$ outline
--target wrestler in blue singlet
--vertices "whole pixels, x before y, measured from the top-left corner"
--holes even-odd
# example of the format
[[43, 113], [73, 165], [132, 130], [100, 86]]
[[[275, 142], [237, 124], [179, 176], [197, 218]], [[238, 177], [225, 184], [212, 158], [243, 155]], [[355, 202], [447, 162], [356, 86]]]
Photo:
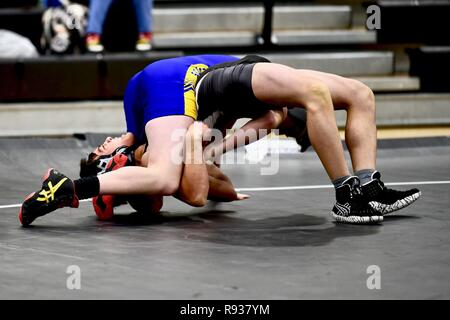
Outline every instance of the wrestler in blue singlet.
[[124, 97], [124, 104], [127, 126], [127, 131], [133, 133], [139, 144], [145, 142], [145, 127], [146, 123], [155, 118], [174, 115], [185, 115], [197, 120], [197, 109], [195, 95], [195, 87], [199, 74], [208, 68], [220, 63], [236, 61], [238, 58], [232, 56], [222, 55], [197, 55], [161, 60], [151, 64], [137, 74], [129, 81]]

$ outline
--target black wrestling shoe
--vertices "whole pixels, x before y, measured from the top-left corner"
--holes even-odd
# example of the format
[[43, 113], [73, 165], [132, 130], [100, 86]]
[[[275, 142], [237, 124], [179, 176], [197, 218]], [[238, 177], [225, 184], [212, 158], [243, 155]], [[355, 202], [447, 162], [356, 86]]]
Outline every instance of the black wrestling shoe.
[[74, 183], [68, 177], [52, 168], [47, 171], [47, 172], [43, 179], [42, 187], [39, 191], [31, 193], [24, 201], [19, 213], [19, 220], [23, 226], [28, 226], [37, 218], [47, 214], [59, 208], [70, 206], [71, 207], [77, 208], [79, 204], [79, 200], [75, 193]]
[[336, 189], [336, 203], [332, 210], [332, 216], [337, 222], [341, 222], [355, 224], [371, 224], [378, 223], [383, 221], [383, 216], [375, 211], [362, 196], [359, 185], [359, 179], [356, 177], [349, 177], [343, 184]]
[[420, 197], [421, 193], [418, 189], [414, 188], [406, 191], [399, 191], [387, 188], [381, 180], [381, 174], [376, 170], [372, 175], [372, 180], [361, 187], [362, 194], [366, 199], [374, 210], [383, 215], [405, 208], [414, 202]]

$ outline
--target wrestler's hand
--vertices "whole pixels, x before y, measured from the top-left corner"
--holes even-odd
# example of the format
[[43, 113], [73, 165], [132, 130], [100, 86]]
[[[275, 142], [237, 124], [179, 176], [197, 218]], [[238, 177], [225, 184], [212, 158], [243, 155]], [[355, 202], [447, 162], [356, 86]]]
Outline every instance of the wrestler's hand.
[[250, 198], [250, 195], [245, 194], [237, 193], [236, 197], [236, 201], [245, 200]]
[[195, 122], [189, 126], [186, 136], [188, 138], [190, 138], [196, 141], [203, 141], [205, 137], [206, 138], [210, 136], [210, 131], [211, 131], [207, 125], [201, 122], [197, 121]]
[[147, 145], [143, 144], [137, 148], [134, 153], [134, 165], [137, 166], [141, 166], [146, 167], [148, 162], [146, 158], [145, 156], [144, 158], [146, 147], [146, 146]]

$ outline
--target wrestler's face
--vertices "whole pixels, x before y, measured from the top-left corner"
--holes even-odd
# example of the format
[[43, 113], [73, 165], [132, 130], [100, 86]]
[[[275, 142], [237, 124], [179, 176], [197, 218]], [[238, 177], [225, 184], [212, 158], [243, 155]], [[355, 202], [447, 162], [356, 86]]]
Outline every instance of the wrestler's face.
[[113, 138], [111, 137], [107, 137], [103, 143], [97, 147], [94, 151], [94, 153], [98, 156], [108, 155], [112, 153], [118, 148], [122, 146], [129, 146], [133, 145], [134, 141], [134, 135], [130, 133], [126, 133], [122, 135], [123, 136]]

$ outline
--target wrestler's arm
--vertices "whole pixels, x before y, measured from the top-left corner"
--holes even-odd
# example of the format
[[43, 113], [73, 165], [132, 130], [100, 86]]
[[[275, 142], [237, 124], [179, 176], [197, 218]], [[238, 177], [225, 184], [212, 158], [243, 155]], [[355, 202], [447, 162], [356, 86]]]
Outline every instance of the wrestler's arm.
[[208, 199], [211, 200], [225, 202], [229, 202], [237, 200], [243, 200], [249, 198], [249, 195], [237, 193], [230, 179], [224, 174], [220, 168], [213, 164], [207, 164], [206, 167], [208, 172], [209, 178], [209, 186]]
[[[250, 196], [236, 193], [235, 189], [230, 180], [219, 168], [214, 165], [205, 165], [202, 145], [203, 132], [207, 127], [205, 126], [196, 128], [202, 130], [194, 130], [194, 125], [191, 125], [186, 136], [186, 144], [185, 163], [178, 193], [175, 196], [182, 201], [190, 205], [198, 207], [204, 205], [207, 199], [226, 202], [246, 199]], [[136, 165], [146, 166], [148, 163], [144, 151], [144, 146], [137, 148], [135, 155], [135, 159]]]
[[200, 207], [206, 204], [209, 188], [209, 178], [203, 157], [203, 135], [205, 130], [207, 130], [207, 126], [199, 122], [197, 122], [190, 126], [186, 135], [185, 146], [185, 162], [178, 192], [174, 196], [180, 200], [194, 207]]
[[[231, 135], [225, 138], [221, 141], [210, 145], [206, 152], [206, 160], [215, 159], [227, 151], [232, 150], [251, 143], [260, 139], [266, 135], [273, 129], [275, 129], [283, 122], [287, 115], [287, 108], [276, 110], [269, 110], [261, 117], [251, 120], [241, 128], [237, 130]], [[260, 131], [260, 129], [267, 129], [267, 131]]]
[[202, 144], [203, 140], [203, 136], [209, 130], [207, 126], [197, 122], [197, 129], [193, 124], [189, 129], [186, 136], [186, 158], [179, 190], [175, 197], [192, 206], [199, 207], [206, 205], [207, 199], [224, 202], [247, 199], [248, 195], [236, 193], [233, 185], [228, 177], [215, 165], [206, 165], [203, 156], [203, 149]]

